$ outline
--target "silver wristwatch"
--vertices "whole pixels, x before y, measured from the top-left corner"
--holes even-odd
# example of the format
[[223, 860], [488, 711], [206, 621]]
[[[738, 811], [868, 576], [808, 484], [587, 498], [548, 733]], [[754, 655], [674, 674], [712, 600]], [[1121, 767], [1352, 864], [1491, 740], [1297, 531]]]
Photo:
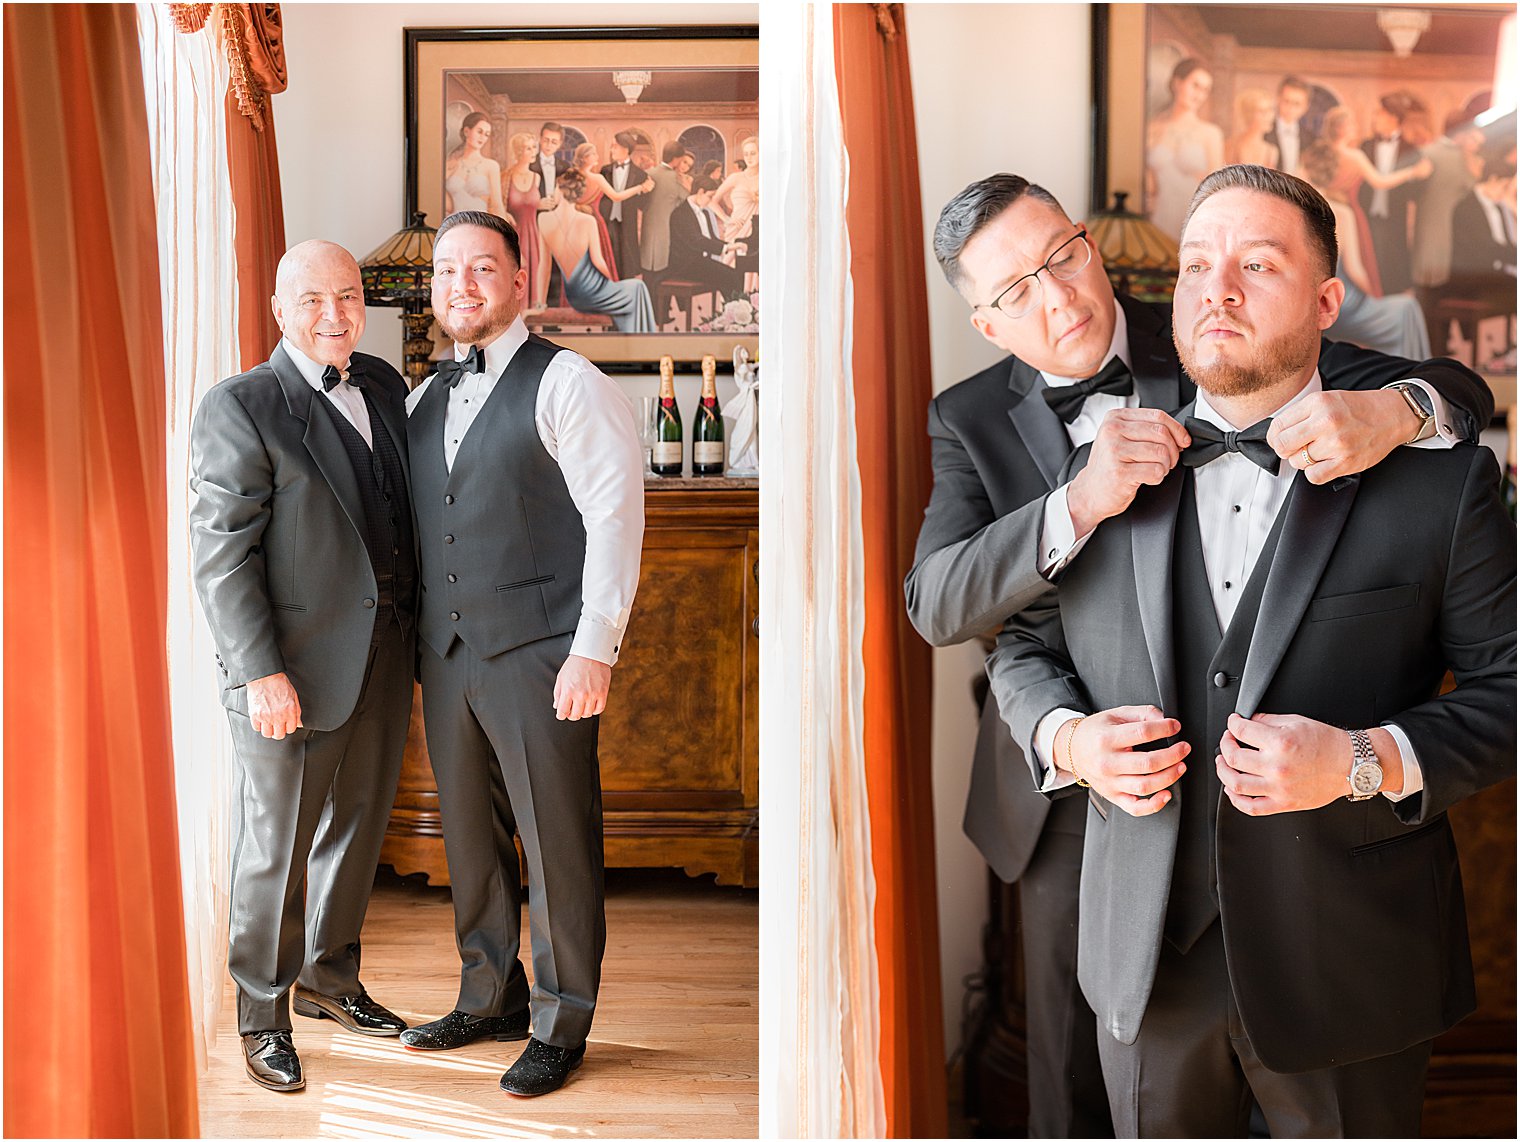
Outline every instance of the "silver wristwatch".
[[1436, 434], [1434, 408], [1429, 396], [1420, 386], [1405, 381], [1392, 383], [1389, 388], [1400, 393], [1413, 413], [1420, 419], [1420, 425], [1417, 431], [1405, 444], [1412, 444], [1428, 438]]
[[1351, 801], [1364, 801], [1376, 795], [1382, 786], [1384, 774], [1367, 732], [1363, 730], [1349, 730], [1352, 747], [1352, 763], [1348, 778], [1350, 789], [1347, 799]]

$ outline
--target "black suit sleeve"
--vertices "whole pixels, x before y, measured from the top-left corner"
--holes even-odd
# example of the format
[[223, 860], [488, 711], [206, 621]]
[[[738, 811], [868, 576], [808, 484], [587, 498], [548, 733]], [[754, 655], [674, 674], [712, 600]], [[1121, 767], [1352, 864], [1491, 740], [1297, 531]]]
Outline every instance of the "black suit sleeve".
[[1346, 343], [1327, 341], [1323, 342], [1319, 366], [1326, 387], [1353, 390], [1372, 390], [1402, 379], [1419, 379], [1429, 384], [1446, 402], [1453, 421], [1452, 428], [1465, 441], [1476, 442], [1482, 429], [1491, 421], [1494, 409], [1493, 394], [1484, 380], [1473, 371], [1446, 357], [1416, 363]]
[[1419, 794], [1394, 804], [1395, 813], [1409, 825], [1429, 820], [1462, 799], [1515, 773], [1516, 755], [1516, 531], [1500, 499], [1498, 465], [1488, 448], [1475, 448], [1451, 535], [1439, 624], [1440, 649], [1455, 678], [1456, 689], [1408, 709], [1388, 719], [1406, 732], [1419, 760], [1425, 788]]
[[247, 409], [225, 382], [209, 389], [196, 412], [191, 428], [192, 498], [189, 515], [194, 581], [231, 687], [283, 671], [284, 661], [276, 641], [261, 540], [270, 520], [274, 486], [273, 467], [263, 440]]

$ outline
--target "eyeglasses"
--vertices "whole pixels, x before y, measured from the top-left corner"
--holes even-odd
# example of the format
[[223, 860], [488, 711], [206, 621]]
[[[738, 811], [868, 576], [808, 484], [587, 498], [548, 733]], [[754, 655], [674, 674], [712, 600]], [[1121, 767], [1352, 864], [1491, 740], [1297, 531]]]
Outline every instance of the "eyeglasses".
[[1090, 264], [1092, 252], [1085, 227], [1080, 227], [1077, 233], [1060, 245], [1038, 269], [1017, 279], [1002, 291], [991, 303], [977, 308], [997, 308], [1011, 318], [1021, 318], [1039, 306], [1043, 296], [1043, 288], [1038, 275], [1042, 269], [1061, 281], [1072, 280]]

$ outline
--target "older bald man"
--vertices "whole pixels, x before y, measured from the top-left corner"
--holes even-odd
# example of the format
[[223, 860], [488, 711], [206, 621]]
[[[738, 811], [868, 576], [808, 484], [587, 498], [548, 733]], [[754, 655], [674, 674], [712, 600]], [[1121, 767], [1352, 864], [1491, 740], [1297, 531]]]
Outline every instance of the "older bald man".
[[209, 390], [192, 423], [191, 535], [196, 586], [216, 643], [223, 699], [231, 723], [237, 762], [228, 968], [238, 987], [238, 1018], [248, 1074], [261, 1087], [290, 1092], [305, 1086], [286, 1001], [293, 986], [296, 1013], [335, 1019], [351, 1032], [397, 1036], [406, 1024], [368, 997], [359, 979], [360, 933], [407, 736], [414, 668], [416, 557], [409, 493], [404, 381], [384, 360], [353, 352], [366, 323], [360, 271], [352, 255], [336, 244], [311, 240], [291, 248], [280, 261], [272, 307], [283, 336], [268, 361]]

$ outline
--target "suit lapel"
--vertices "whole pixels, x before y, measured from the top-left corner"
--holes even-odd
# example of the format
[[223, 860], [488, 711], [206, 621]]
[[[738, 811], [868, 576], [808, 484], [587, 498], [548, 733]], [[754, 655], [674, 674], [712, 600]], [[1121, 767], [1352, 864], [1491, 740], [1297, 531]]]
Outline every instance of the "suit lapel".
[[1287, 514], [1270, 568], [1241, 680], [1237, 711], [1246, 718], [1254, 715], [1300, 623], [1344, 527], [1359, 488], [1360, 476], [1345, 477], [1323, 486], [1310, 485], [1301, 474], [1295, 478], [1284, 510]]
[[1045, 480], [1048, 488], [1055, 489], [1061, 471], [1071, 452], [1071, 441], [1061, 420], [1037, 394], [1043, 383], [1038, 372], [1017, 358], [1011, 358], [1011, 372], [1009, 386], [1014, 395], [1014, 402], [1008, 414], [1025, 447]]
[[1121, 298], [1120, 303], [1125, 312], [1132, 369], [1140, 406], [1170, 411], [1177, 409], [1182, 401], [1179, 389], [1179, 366], [1171, 336], [1169, 319], [1150, 307], [1127, 298]]
[[1135, 583], [1141, 621], [1161, 708], [1165, 713], [1178, 708], [1173, 639], [1174, 619], [1172, 582], [1174, 538], [1184, 470], [1179, 466], [1155, 489], [1143, 489], [1127, 514], [1130, 523]]
[[270, 362], [279, 380], [291, 413], [306, 422], [303, 443], [325, 478], [361, 540], [367, 533], [362, 500], [350, 460], [336, 428], [325, 411], [313, 405], [320, 395], [301, 375], [299, 370], [282, 348], [277, 348]]
[[370, 391], [370, 405], [377, 413], [401, 456], [403, 476], [409, 499], [411, 498], [412, 484], [410, 469], [406, 419], [403, 407], [398, 405], [387, 396], [372, 387]]

